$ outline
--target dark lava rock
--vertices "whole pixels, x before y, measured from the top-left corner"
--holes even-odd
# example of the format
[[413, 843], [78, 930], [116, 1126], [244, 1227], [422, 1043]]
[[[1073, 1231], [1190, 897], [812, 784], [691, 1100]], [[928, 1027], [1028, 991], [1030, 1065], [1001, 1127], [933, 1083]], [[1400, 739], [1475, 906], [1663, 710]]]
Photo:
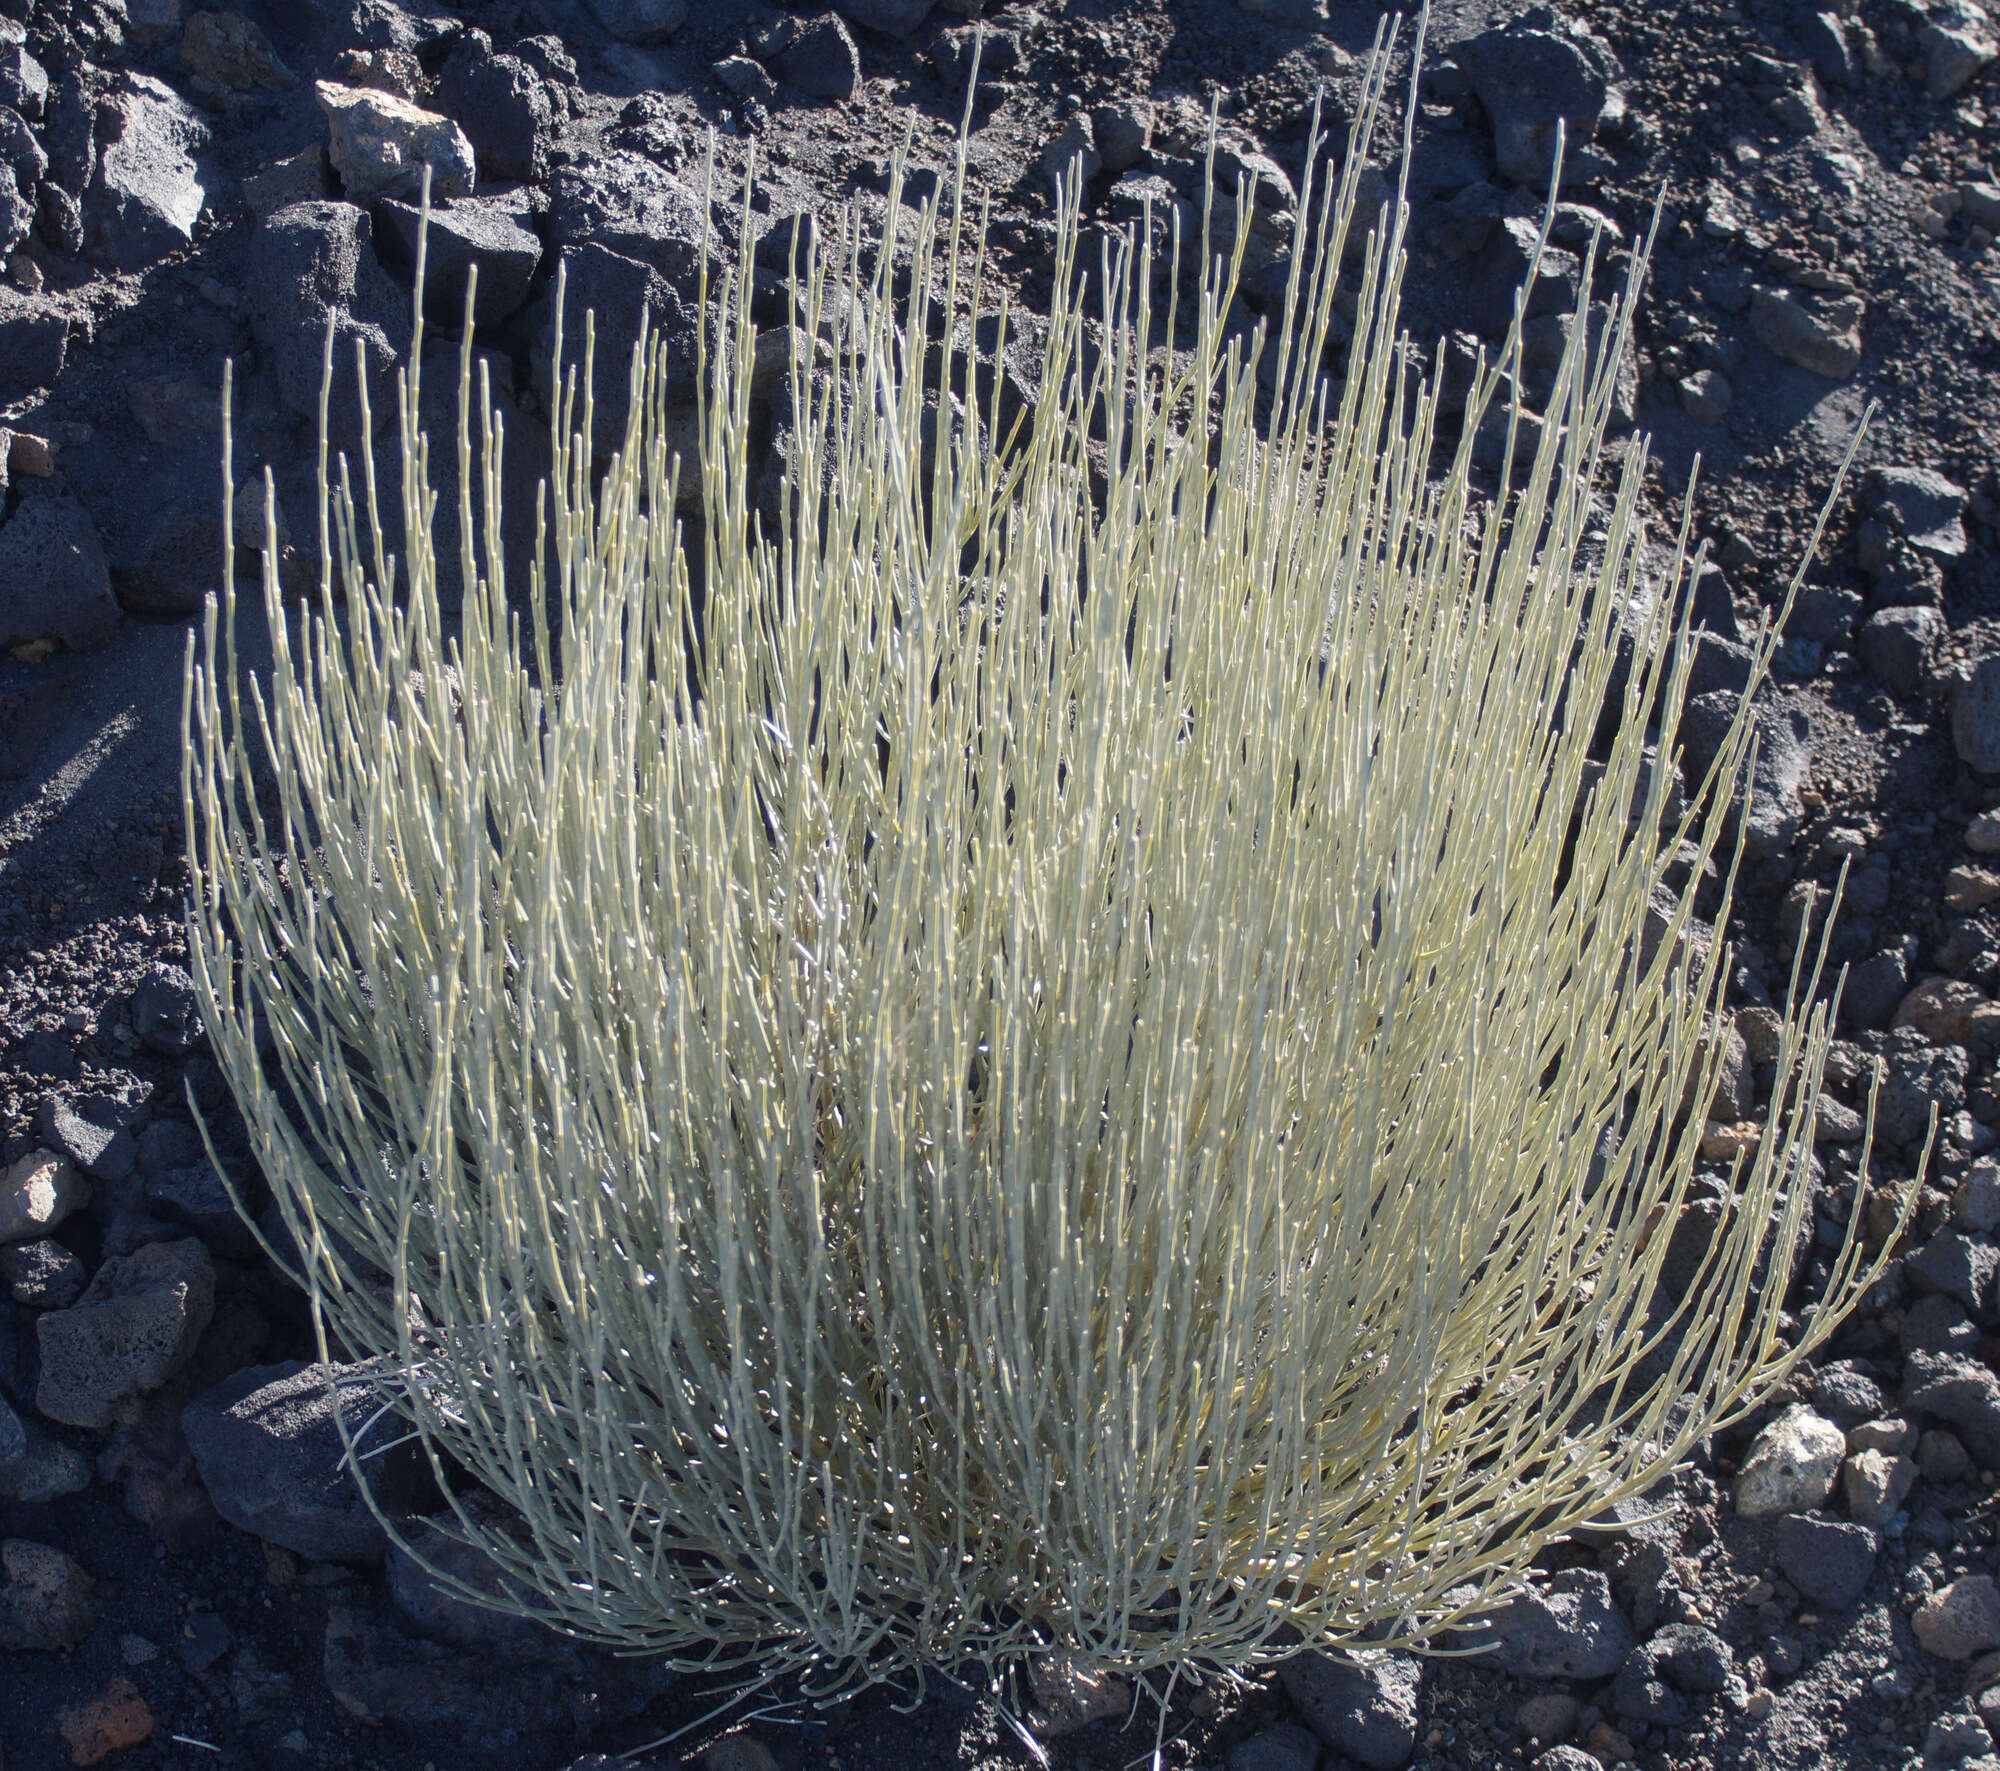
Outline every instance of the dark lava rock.
[[1957, 684], [1951, 699], [1952, 737], [1958, 756], [1970, 768], [1985, 775], [2000, 774], [2000, 655], [1980, 660], [1969, 678]]
[[1415, 224], [1418, 236], [1426, 245], [1448, 260], [1463, 260], [1484, 249], [1505, 212], [1503, 192], [1483, 179], [1464, 186], [1448, 199], [1436, 199], [1420, 207]]
[[38, 1129], [44, 1144], [62, 1153], [93, 1179], [116, 1183], [132, 1173], [136, 1158], [136, 1129], [143, 1123], [152, 1086], [134, 1078], [122, 1086], [74, 1096], [51, 1094], [42, 1097], [38, 1114]]
[[1979, 1337], [1977, 1328], [1963, 1307], [1950, 1297], [1935, 1294], [1916, 1298], [1904, 1311], [1899, 1343], [1904, 1355], [1919, 1351], [1937, 1353], [1948, 1352], [1970, 1354], [1976, 1349]]
[[138, 1135], [136, 1143], [136, 1160], [139, 1173], [147, 1178], [206, 1160], [202, 1137], [193, 1125], [183, 1120], [163, 1118], [152, 1121]]
[[205, 175], [198, 160], [210, 137], [204, 117], [163, 82], [142, 74], [125, 73], [121, 85], [97, 105], [98, 150], [96, 172], [82, 209], [86, 245], [94, 256], [115, 271], [140, 271], [190, 244], [206, 199]]
[[1595, 1569], [1569, 1569], [1539, 1583], [1475, 1625], [1455, 1633], [1455, 1646], [1466, 1649], [1494, 1644], [1479, 1657], [1479, 1665], [1520, 1678], [1602, 1679], [1616, 1671], [1636, 1642], [1630, 1627], [1614, 1603], [1608, 1577]]
[[8, 1054], [8, 1065], [29, 1076], [73, 1082], [79, 1078], [80, 1070], [74, 1040], [55, 1030], [43, 1029], [32, 1033]]
[[[1805, 808], [1799, 796], [1812, 767], [1811, 723], [1803, 708], [1791, 701], [1763, 697], [1758, 701], [1753, 717], [1758, 747], [1746, 802], [1738, 793], [1746, 851], [1755, 859], [1773, 860], [1787, 852], [1805, 819]], [[1680, 736], [1683, 747], [1684, 777], [1690, 794], [1697, 790], [1720, 750], [1741, 703], [1740, 692], [1726, 689], [1694, 697], [1684, 706]]]
[[1914, 1350], [1907, 1354], [1899, 1400], [1903, 1408], [1921, 1410], [1951, 1425], [1982, 1468], [2000, 1467], [2000, 1378], [1978, 1360], [1957, 1353]]
[[1279, 1670], [1280, 1681], [1300, 1714], [1327, 1746], [1373, 1771], [1392, 1771], [1408, 1762], [1414, 1751], [1418, 1696], [1422, 1677], [1422, 1664], [1412, 1655], [1377, 1651], [1362, 1657], [1338, 1656], [1306, 1650], [1283, 1663]]
[[[605, 341], [618, 340], [623, 350], [637, 335], [642, 315], [669, 345], [668, 387], [690, 395], [696, 321], [671, 280], [654, 266], [593, 244], [562, 250], [563, 346], [566, 359], [580, 360], [586, 314], [594, 314], [600, 378], [605, 370]], [[553, 395], [550, 366], [555, 337], [557, 284], [553, 280], [536, 306], [532, 355], [537, 389], [546, 401]], [[622, 391], [601, 385], [594, 410], [593, 445], [602, 456], [622, 445], [626, 416]]]
[[1310, 1730], [1287, 1723], [1281, 1723], [1237, 1744], [1230, 1752], [1227, 1761], [1228, 1771], [1316, 1771], [1322, 1757], [1321, 1741]]
[[1961, 1303], [1978, 1320], [1992, 1319], [1995, 1272], [2000, 1269], [2000, 1252], [1987, 1236], [1948, 1230], [1934, 1236], [1904, 1256], [1903, 1265], [1906, 1275], [1924, 1292], [1942, 1293]]
[[[659, 270], [679, 289], [694, 290], [700, 278], [705, 228], [701, 200], [687, 185], [650, 159], [636, 153], [616, 151], [558, 170], [551, 176], [548, 226], [552, 243], [563, 248], [593, 245]], [[608, 330], [600, 319], [600, 335], [623, 342], [632, 335]]]
[[549, 151], [557, 131], [557, 110], [541, 74], [515, 54], [492, 54], [490, 44], [455, 52], [443, 72], [436, 95], [438, 104], [460, 124], [472, 146], [482, 177], [499, 180], [541, 182], [549, 171]]
[[59, 1548], [21, 1539], [8, 1539], [0, 1545], [0, 1650], [8, 1652], [57, 1652], [77, 1647], [91, 1631], [96, 1615], [91, 1595], [92, 1582], [81, 1566]]
[[413, 1729], [465, 1733], [486, 1753], [504, 1752], [522, 1737], [555, 1728], [580, 1730], [635, 1714], [674, 1687], [675, 1676], [651, 1662], [587, 1657], [568, 1644], [562, 1660], [545, 1666], [524, 1666], [410, 1636], [386, 1620], [355, 1607], [334, 1604], [329, 1610], [322, 1667], [328, 1691], [346, 1713], [367, 1724], [394, 1723]]
[[1864, 485], [1864, 499], [1873, 515], [1917, 551], [1941, 560], [1954, 559], [1965, 553], [1968, 543], [1963, 521], [1970, 497], [1965, 489], [1932, 470], [1920, 467], [1891, 465], [1870, 469]]
[[259, 1250], [254, 1233], [239, 1213], [227, 1187], [211, 1163], [205, 1160], [152, 1175], [146, 1180], [143, 1197], [147, 1207], [164, 1222], [193, 1231], [216, 1252], [230, 1259], [249, 1262]]
[[44, 65], [20, 37], [0, 42], [0, 100], [30, 119], [42, 119], [47, 108], [51, 90], [50, 76]]
[[313, 200], [281, 208], [263, 219], [252, 242], [250, 282], [252, 329], [275, 370], [281, 403], [297, 420], [317, 419], [326, 328], [334, 326], [333, 400], [330, 421], [339, 446], [349, 446], [360, 418], [353, 369], [358, 344], [369, 365], [371, 407], [378, 422], [394, 410], [387, 377], [409, 341], [409, 305], [373, 255], [373, 221], [366, 210], [344, 202]]
[[69, 322], [47, 299], [10, 288], [0, 291], [0, 400], [14, 401], [55, 385], [67, 362]]
[[1642, 1647], [1633, 1653], [1614, 1680], [1610, 1690], [1611, 1706], [1616, 1714], [1629, 1720], [1661, 1727], [1682, 1727], [1691, 1719], [1692, 1711], [1686, 1697], [1663, 1679], [1648, 1649]]
[[1876, 1136], [1893, 1148], [1920, 1149], [1929, 1130], [1933, 1109], [1941, 1122], [1963, 1109], [1969, 1060], [1965, 1047], [1929, 1045], [1918, 1029], [1892, 1029], [1881, 1053], [1888, 1071], [1877, 1096]]
[[828, 13], [805, 23], [774, 61], [774, 70], [784, 82], [815, 98], [843, 101], [852, 97], [861, 77], [859, 52], [851, 35], [839, 18]]
[[1859, 73], [1853, 48], [1847, 36], [1842, 18], [1834, 11], [1814, 11], [1801, 7], [1792, 16], [1791, 29], [1814, 72], [1825, 85], [1844, 89], [1851, 88], [1859, 84]]
[[434, 1569], [481, 1592], [515, 1603], [528, 1598], [481, 1549], [460, 1539], [458, 1520], [448, 1514], [417, 1523], [409, 1534], [410, 1550], [392, 1544], [385, 1569], [388, 1590], [397, 1608], [421, 1636], [504, 1662], [529, 1663], [562, 1658], [574, 1644], [544, 1624], [472, 1603], [433, 1579]]
[[151, 1049], [169, 1057], [183, 1057], [196, 1048], [204, 1036], [192, 978], [182, 966], [163, 962], [152, 965], [135, 990], [130, 1013], [135, 1034]]
[[625, 42], [642, 45], [666, 42], [684, 22], [689, 9], [687, 0], [586, 0], [588, 11], [607, 32]]
[[[363, 1454], [402, 1435], [406, 1428], [393, 1414], [374, 1420], [381, 1398], [364, 1367], [332, 1368], [292, 1361], [278, 1365], [248, 1367], [190, 1401], [182, 1412], [182, 1426], [217, 1513], [233, 1525], [313, 1560], [381, 1563], [390, 1542], [345, 1465], [336, 1407]], [[422, 1453], [412, 1441], [366, 1458], [368, 1482], [377, 1500], [392, 1515], [416, 1510], [429, 1484]]]
[[854, 24], [892, 36], [902, 37], [913, 33], [931, 13], [936, 0], [837, 0], [840, 9]]
[[[449, 199], [432, 205], [426, 242], [426, 316], [455, 331], [462, 321], [468, 269], [479, 266], [473, 320], [480, 326], [500, 324], [525, 306], [543, 250], [525, 191]], [[383, 247], [399, 267], [413, 273], [420, 217], [418, 205], [386, 198], [375, 206]]]
[[1476, 329], [1489, 340], [1503, 337], [1511, 324], [1516, 298], [1533, 266], [1536, 278], [1527, 295], [1525, 313], [1528, 317], [1573, 311], [1582, 263], [1576, 254], [1550, 243], [1535, 260], [1540, 234], [1538, 223], [1523, 217], [1503, 217], [1496, 225], [1486, 243], [1471, 260], [1466, 295], [1468, 317]]
[[1552, 173], [1558, 123], [1563, 125], [1566, 138], [1565, 175], [1573, 176], [1578, 150], [1589, 142], [1603, 114], [1617, 64], [1605, 45], [1570, 28], [1546, 6], [1503, 27], [1484, 32], [1457, 47], [1455, 58], [1492, 123], [1497, 164], [1503, 177], [1541, 191]]
[[1884, 1416], [1889, 1408], [1888, 1398], [1877, 1383], [1849, 1360], [1824, 1367], [1814, 1378], [1813, 1405], [1815, 1410], [1845, 1430]]
[[1877, 1532], [1863, 1525], [1797, 1513], [1781, 1516], [1776, 1525], [1776, 1556], [1781, 1571], [1809, 1602], [1843, 1610], [1857, 1603], [1874, 1572], [1878, 1543]]
[[1844, 647], [1851, 644], [1858, 626], [1865, 619], [1866, 607], [1864, 599], [1854, 592], [1840, 587], [1815, 585], [1800, 588], [1785, 629], [1787, 637], [1811, 641], [1826, 646]]
[[1700, 1624], [1683, 1622], [1669, 1624], [1656, 1631], [1645, 1648], [1659, 1674], [1679, 1690], [1699, 1694], [1721, 1693], [1735, 1668], [1733, 1650], [1714, 1630]]
[[1885, 1030], [1911, 984], [1909, 957], [1900, 948], [1880, 951], [1850, 968], [1839, 1004], [1841, 1024], [1851, 1029]]
[[[102, 540], [88, 513], [61, 481], [33, 481], [21, 489], [19, 505], [0, 528], [0, 647], [51, 639], [74, 651], [96, 651], [109, 643], [123, 619], [110, 582], [109, 567]], [[4, 357], [4, 317], [0, 317], [0, 357]]]
[[16, 1302], [41, 1310], [63, 1310], [78, 1300], [88, 1281], [83, 1263], [72, 1251], [50, 1237], [0, 1248], [0, 1284]]
[[1925, 606], [1899, 606], [1878, 610], [1858, 630], [1854, 649], [1870, 673], [1894, 694], [1907, 699], [1918, 692], [1937, 648], [1948, 630], [1941, 612]]

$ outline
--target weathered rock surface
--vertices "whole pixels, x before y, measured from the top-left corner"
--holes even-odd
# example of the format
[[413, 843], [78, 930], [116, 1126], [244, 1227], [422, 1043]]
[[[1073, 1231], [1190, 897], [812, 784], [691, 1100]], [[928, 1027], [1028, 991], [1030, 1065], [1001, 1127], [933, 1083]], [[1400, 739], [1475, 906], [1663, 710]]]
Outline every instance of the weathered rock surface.
[[124, 1405], [159, 1387], [188, 1360], [214, 1313], [215, 1269], [205, 1244], [191, 1238], [151, 1243], [103, 1263], [76, 1305], [40, 1316], [37, 1325], [42, 1367], [35, 1405], [50, 1420], [81, 1427], [106, 1428]]
[[207, 120], [166, 84], [148, 75], [128, 73], [97, 112], [98, 148], [96, 176], [84, 200], [82, 217], [87, 248], [116, 271], [139, 271], [190, 242], [207, 197], [207, 177], [200, 162], [211, 135]]
[[1804, 1406], [1789, 1408], [1756, 1436], [1735, 1481], [1736, 1511], [1745, 1517], [1758, 1518], [1819, 1507], [1828, 1498], [1846, 1452], [1845, 1436], [1838, 1427]]
[[0, 1245], [36, 1242], [61, 1224], [74, 1211], [90, 1202], [90, 1181], [67, 1160], [53, 1151], [40, 1149], [21, 1157], [0, 1178]]
[[364, 203], [383, 195], [419, 198], [425, 169], [430, 169], [432, 199], [471, 195], [477, 172], [474, 151], [463, 130], [452, 119], [424, 109], [392, 93], [321, 80], [315, 84], [315, 95], [329, 125], [328, 158], [350, 201]]

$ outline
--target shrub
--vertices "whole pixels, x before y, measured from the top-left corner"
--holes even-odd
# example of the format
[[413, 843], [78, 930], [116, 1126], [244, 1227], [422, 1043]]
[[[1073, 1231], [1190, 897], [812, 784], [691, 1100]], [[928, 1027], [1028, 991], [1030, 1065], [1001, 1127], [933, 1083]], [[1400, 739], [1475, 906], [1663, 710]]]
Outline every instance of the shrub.
[[[635, 345], [622, 449], [599, 475], [590, 458], [589, 364], [560, 381], [525, 635], [501, 577], [501, 415], [460, 384], [462, 623], [446, 633], [413, 351], [399, 407], [401, 562], [386, 541], [372, 459], [323, 474], [320, 610], [293, 619], [264, 553], [274, 669], [244, 700], [234, 659], [233, 563], [188, 684], [192, 963], [209, 1029], [333, 1354], [364, 1356], [425, 1447], [506, 1505], [453, 1505], [533, 1616], [617, 1647], [845, 1679], [1013, 1658], [1051, 1644], [1126, 1673], [1376, 1639], [1419, 1647], [1514, 1592], [1548, 1542], [1659, 1478], [1783, 1379], [1872, 1278], [1851, 1227], [1821, 1301], [1783, 1338], [1789, 1261], [1807, 1217], [1826, 1007], [1788, 1013], [1770, 1115], [1678, 1300], [1658, 1283], [1716, 1080], [1726, 950], [1696, 938], [1676, 851], [1723, 852], [1749, 741], [1740, 718], [1686, 808], [1668, 794], [1690, 652], [1671, 597], [1641, 594], [1643, 448], [1604, 443], [1635, 296], [1629, 281], [1593, 351], [1584, 289], [1537, 443], [1490, 499], [1473, 491], [1473, 436], [1506, 395], [1484, 366], [1457, 443], [1397, 336], [1402, 220], [1392, 204], [1359, 266], [1344, 373], [1331, 373], [1342, 253], [1383, 79], [1378, 62], [1339, 183], [1311, 190], [1277, 336], [1239, 323], [1247, 217], [1162, 322], [1147, 242], [1106, 257], [1091, 296], [1058, 299], [1039, 356], [1041, 396], [1010, 429], [963, 321], [991, 308], [960, 182], [876, 239], [856, 220], [797, 273], [799, 349], [786, 368], [790, 447], [774, 525], [753, 514], [748, 260], [703, 290], [698, 533], [682, 547], [663, 341]], [[1056, 287], [1082, 288], [1076, 188], [1063, 200]]]

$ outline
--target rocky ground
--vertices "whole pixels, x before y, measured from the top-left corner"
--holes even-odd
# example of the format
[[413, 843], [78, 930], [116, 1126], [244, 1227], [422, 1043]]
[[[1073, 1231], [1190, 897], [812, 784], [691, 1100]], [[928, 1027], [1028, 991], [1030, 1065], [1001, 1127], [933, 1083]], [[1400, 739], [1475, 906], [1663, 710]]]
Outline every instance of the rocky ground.
[[[905, 1715], [882, 1693], [829, 1713], [751, 1703], [709, 1718], [714, 1695], [442, 1601], [385, 1542], [334, 1469], [336, 1393], [297, 1363], [311, 1348], [301, 1302], [260, 1258], [193, 1134], [186, 1097], [222, 1109], [181, 961], [178, 706], [189, 617], [219, 580], [218, 379], [236, 359], [237, 478], [276, 475], [287, 573], [315, 579], [309, 440], [326, 319], [380, 371], [408, 342], [410, 190], [380, 149], [399, 142], [469, 194], [442, 207], [431, 249], [453, 292], [470, 258], [482, 265], [476, 342], [519, 422], [519, 483], [530, 487], [554, 267], [618, 339], [640, 309], [691, 328], [706, 131], [727, 191], [755, 144], [767, 268], [797, 215], [881, 204], [887, 158], [908, 129], [916, 167], [950, 164], [979, 0], [841, 0], [833, 12], [673, 0], [273, 0], [196, 13], [181, 0], [0, 0], [0, 402], [0, 1357], [0, 1755], [9, 1771], [72, 1764], [562, 1768], [678, 1734], [648, 1761], [740, 1768], [1026, 1761], [1028, 1751], [995, 1704], [940, 1685]], [[2000, 1608], [1990, 1499], [2000, 1488], [2000, 1081], [2000, 175], [2000, 19], [1972, 0], [1617, 0], [1439, 0], [1411, 168], [1410, 327], [1458, 363], [1499, 334], [1532, 241], [1558, 116], [1571, 153], [1523, 376], [1530, 401], [1559, 347], [1587, 230], [1630, 245], [1665, 203], [1622, 426], [1653, 437], [1657, 514], [1671, 519], [1697, 453], [1696, 525], [1717, 567], [1700, 582], [1694, 749], [1745, 689], [1748, 630], [1788, 583], [1865, 407], [1879, 405], [1759, 706], [1765, 738], [1733, 937], [1738, 1012], [1711, 1148], [1719, 1157], [1761, 1111], [1787, 954], [1848, 867], [1833, 955], [1851, 969], [1820, 1138], [1817, 1246], [1794, 1301], [1808, 1302], [1852, 1197], [1865, 1092], [1880, 1077], [1874, 1181], [1920, 1194], [1913, 1236], [1867, 1304], [1787, 1397], [1707, 1448], [1658, 1521], [1597, 1531], [1551, 1556], [1547, 1594], [1500, 1617], [1479, 1661], [1293, 1662], [1280, 1674], [1175, 1700], [1166, 1761], [1236, 1770], [1991, 1765], [2000, 1728]], [[1247, 305], [1271, 306], [1314, 94], [1340, 123], [1382, 11], [1364, 0], [1053, 0], [991, 5], [970, 161], [992, 198], [998, 275], [1046, 304], [1051, 168], [1083, 155], [1093, 228], [1200, 203], [1207, 108], [1219, 106], [1227, 176], [1250, 175], [1273, 221], [1252, 240]], [[1132, 1766], [1152, 1750], [1153, 1711], [1054, 1677], [1009, 1697], [1062, 1765]], [[389, 1453], [384, 1492], [418, 1516], [437, 1499]], [[1691, 1203], [1671, 1266], [1685, 1274], [1713, 1196]], [[225, 1137], [221, 1158], [255, 1194], [248, 1153]], [[1916, 1173], [1932, 1105], [1941, 1129], [1929, 1171]]]

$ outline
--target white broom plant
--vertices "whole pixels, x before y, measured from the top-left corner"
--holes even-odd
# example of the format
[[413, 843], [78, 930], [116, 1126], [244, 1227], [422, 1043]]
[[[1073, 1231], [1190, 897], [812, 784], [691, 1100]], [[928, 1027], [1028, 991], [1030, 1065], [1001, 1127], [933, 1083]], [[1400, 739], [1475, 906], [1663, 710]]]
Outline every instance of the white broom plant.
[[[1189, 313], [1159, 314], [1145, 240], [1101, 265], [1094, 310], [1057, 298], [1033, 409], [1003, 438], [994, 383], [926, 417], [989, 295], [960, 176], [910, 224], [893, 195], [879, 240], [854, 218], [796, 273], [797, 326], [831, 354], [790, 360], [791, 448], [775, 531], [753, 516], [748, 260], [707, 288], [698, 463], [670, 460], [663, 342], [637, 341], [622, 451], [594, 467], [589, 374], [560, 376], [525, 635], [502, 578], [501, 419], [465, 345], [459, 402], [461, 625], [446, 638], [414, 345], [399, 391], [401, 560], [386, 541], [371, 447], [322, 478], [319, 613], [284, 607], [269, 538], [262, 589], [276, 656], [267, 681], [238, 687], [232, 561], [187, 669], [192, 966], [212, 1039], [333, 1356], [364, 1357], [440, 1472], [468, 1471], [503, 1507], [451, 1504], [508, 1578], [499, 1603], [599, 1643], [825, 1686], [1064, 1649], [1111, 1671], [1258, 1664], [1306, 1643], [1426, 1646], [1517, 1591], [1548, 1544], [1659, 1479], [1772, 1391], [1876, 1276], [1851, 1223], [1820, 1300], [1783, 1335], [1829, 1025], [1815, 966], [1795, 970], [1768, 1117], [1684, 1295], [1659, 1282], [1717, 1076], [1726, 950], [1695, 937], [1691, 896], [1644, 936], [1682, 844], [1719, 853], [1751, 739], [1743, 717], [1683, 812], [1647, 747], [1671, 757], [1690, 656], [1672, 595], [1640, 595], [1642, 447], [1604, 451], [1636, 281], [1592, 354], [1584, 288], [1538, 442], [1493, 498], [1474, 493], [1473, 435], [1508, 383], [1484, 369], [1454, 446], [1397, 336], [1403, 208], [1392, 204], [1360, 267], [1344, 377], [1327, 378], [1341, 260], [1385, 75], [1377, 53], [1340, 178], [1300, 204], [1301, 253], [1275, 339], [1232, 323], [1240, 257], [1203, 259]], [[674, 517], [678, 471], [700, 474], [701, 608]], [[1055, 288], [1078, 289], [1079, 188], [1062, 197]]]

